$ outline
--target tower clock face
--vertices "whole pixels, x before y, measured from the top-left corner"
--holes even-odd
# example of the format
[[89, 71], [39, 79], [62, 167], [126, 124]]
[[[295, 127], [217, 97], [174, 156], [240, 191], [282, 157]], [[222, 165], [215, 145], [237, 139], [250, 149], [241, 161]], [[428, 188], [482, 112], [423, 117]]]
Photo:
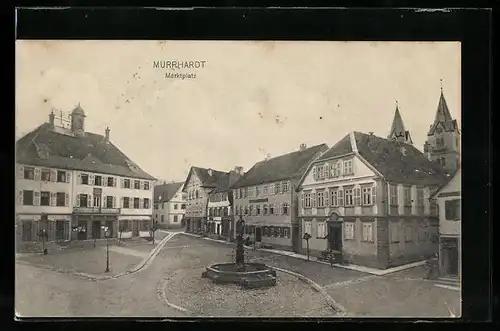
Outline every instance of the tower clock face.
[[438, 127], [436, 130], [436, 132], [439, 134], [443, 132], [441, 131], [443, 131], [441, 127]]

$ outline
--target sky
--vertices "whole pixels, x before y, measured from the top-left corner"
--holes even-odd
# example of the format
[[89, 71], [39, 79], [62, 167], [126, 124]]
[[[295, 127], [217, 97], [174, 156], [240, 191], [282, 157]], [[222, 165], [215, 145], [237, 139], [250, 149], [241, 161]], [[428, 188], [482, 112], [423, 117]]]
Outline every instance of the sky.
[[[21, 137], [47, 120], [52, 109], [69, 112], [80, 103], [86, 114], [85, 131], [103, 134], [109, 126], [111, 141], [144, 170], [160, 180], [184, 182], [191, 165], [225, 171], [241, 165], [246, 172], [258, 161], [298, 150], [302, 142], [309, 146], [325, 143], [330, 147], [351, 131], [371, 132], [385, 138], [390, 129], [397, 101], [406, 129], [410, 131], [415, 146], [422, 151], [429, 127], [433, 122], [442, 86], [451, 114], [460, 124], [461, 100], [460, 42], [368, 42], [178, 41], [17, 41], [16, 46], [16, 139]], [[199, 68], [154, 68], [154, 61], [198, 61]], [[195, 78], [166, 78], [166, 73], [195, 74]]]

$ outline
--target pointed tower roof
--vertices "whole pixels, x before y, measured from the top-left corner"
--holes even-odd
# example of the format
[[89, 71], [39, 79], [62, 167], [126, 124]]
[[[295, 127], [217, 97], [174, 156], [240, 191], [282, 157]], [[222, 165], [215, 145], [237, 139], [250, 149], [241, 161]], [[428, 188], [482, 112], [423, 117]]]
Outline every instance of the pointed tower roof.
[[454, 131], [457, 127], [456, 120], [453, 120], [443, 93], [443, 89], [441, 85], [441, 92], [436, 113], [434, 121], [429, 130], [428, 135], [432, 135], [439, 124], [441, 124], [445, 131]]
[[406, 130], [400, 113], [399, 108], [398, 102], [396, 100], [396, 108], [393, 121], [392, 123], [390, 132], [387, 138], [390, 139], [396, 139], [396, 140], [405, 142], [411, 144], [412, 142], [409, 132], [409, 131]]

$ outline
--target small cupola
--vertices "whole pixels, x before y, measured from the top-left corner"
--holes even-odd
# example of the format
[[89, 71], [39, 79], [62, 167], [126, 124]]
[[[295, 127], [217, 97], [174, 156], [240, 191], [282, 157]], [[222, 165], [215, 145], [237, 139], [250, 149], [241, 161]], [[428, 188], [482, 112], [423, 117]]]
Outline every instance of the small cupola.
[[80, 103], [78, 103], [77, 107], [73, 109], [73, 110], [71, 114], [71, 128], [72, 132], [76, 135], [79, 135], [84, 134], [85, 130], [84, 129], [85, 116], [86, 117], [84, 110], [81, 107]]

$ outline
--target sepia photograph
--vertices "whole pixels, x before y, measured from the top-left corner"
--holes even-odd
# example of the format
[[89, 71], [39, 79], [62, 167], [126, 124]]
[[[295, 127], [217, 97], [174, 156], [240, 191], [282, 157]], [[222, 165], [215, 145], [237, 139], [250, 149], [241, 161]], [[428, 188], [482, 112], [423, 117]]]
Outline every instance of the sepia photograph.
[[15, 160], [15, 317], [143, 317], [372, 318], [458, 318], [462, 317], [461, 162], [461, 42], [105, 40], [17, 40], [15, 47]]

